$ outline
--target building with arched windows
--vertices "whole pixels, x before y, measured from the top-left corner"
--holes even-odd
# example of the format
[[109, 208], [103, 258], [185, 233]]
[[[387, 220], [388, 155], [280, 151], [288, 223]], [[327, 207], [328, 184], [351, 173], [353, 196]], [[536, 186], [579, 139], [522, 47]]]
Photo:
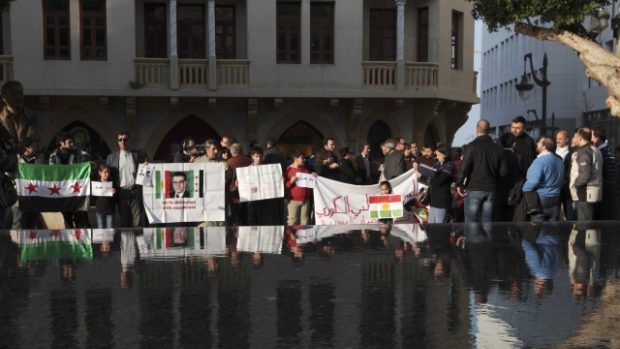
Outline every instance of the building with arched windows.
[[75, 133], [79, 143], [97, 157], [114, 148], [115, 132], [126, 128], [134, 135], [134, 146], [145, 150], [151, 159], [162, 160], [169, 154], [172, 145], [191, 135], [198, 141], [226, 135], [246, 144], [272, 137], [280, 140], [284, 150], [299, 148], [309, 153], [326, 136], [334, 137], [338, 145], [347, 145], [355, 150], [367, 140], [401, 136], [420, 142], [430, 141], [450, 144], [455, 131], [464, 123], [471, 105], [479, 102], [475, 91], [476, 75], [473, 69], [473, 20], [470, 16], [472, 5], [469, 1], [409, 0], [343, 0], [321, 1], [233, 0], [45, 0], [14, 2], [2, 17], [0, 80], [16, 79], [24, 84], [27, 105], [37, 117], [42, 145], [52, 144], [55, 135], [63, 129]]

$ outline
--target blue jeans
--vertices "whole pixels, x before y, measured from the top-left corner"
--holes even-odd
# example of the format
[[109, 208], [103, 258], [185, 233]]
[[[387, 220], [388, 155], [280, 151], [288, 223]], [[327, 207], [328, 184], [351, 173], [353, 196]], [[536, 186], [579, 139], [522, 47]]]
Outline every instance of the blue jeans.
[[97, 228], [112, 228], [113, 220], [113, 214], [104, 214], [96, 213], [97, 224]]
[[447, 210], [448, 209], [432, 207], [432, 205], [429, 209], [429, 214], [428, 223], [444, 223]]
[[492, 222], [493, 218], [493, 209], [495, 197], [495, 192], [475, 191], [471, 191], [466, 194], [464, 205], [465, 221], [466, 223], [481, 222]]

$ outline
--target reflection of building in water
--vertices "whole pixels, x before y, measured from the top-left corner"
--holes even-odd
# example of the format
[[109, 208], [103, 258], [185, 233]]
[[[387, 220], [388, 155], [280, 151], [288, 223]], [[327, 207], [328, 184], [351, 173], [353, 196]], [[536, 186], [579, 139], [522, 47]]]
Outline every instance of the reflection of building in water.
[[209, 277], [206, 263], [203, 261], [192, 261], [181, 265], [182, 278], [178, 310], [180, 314], [180, 323], [179, 340], [182, 347], [187, 348], [199, 347], [206, 348], [210, 348], [214, 346], [214, 336], [211, 330], [212, 319], [213, 315], [212, 292], [213, 283]]
[[277, 328], [278, 347], [301, 347], [302, 325], [302, 297], [303, 293], [301, 287], [301, 282], [297, 280], [281, 280], [277, 285], [276, 294], [277, 298], [276, 302]]
[[176, 325], [174, 313], [179, 305], [174, 304], [178, 297], [176, 295], [179, 289], [173, 287], [173, 283], [175, 272], [174, 264], [170, 263], [140, 263], [135, 271], [138, 280], [140, 312], [141, 316], [139, 329], [141, 336], [140, 344], [142, 348], [167, 347], [172, 347], [174, 342], [174, 330]]
[[86, 309], [85, 320], [87, 334], [86, 341], [86, 347], [91, 348], [110, 348], [114, 347], [114, 340], [113, 335], [115, 328], [112, 318], [112, 295], [109, 288], [98, 288], [92, 287], [86, 289], [85, 295], [86, 301]]
[[250, 320], [250, 316], [249, 303], [251, 299], [251, 268], [246, 258], [238, 265], [231, 265], [227, 260], [220, 264], [220, 272], [217, 277], [217, 287], [218, 307], [219, 311], [217, 327], [219, 336], [219, 346], [229, 348], [244, 348], [249, 347], [252, 324]]
[[[53, 340], [55, 345], [86, 347], [95, 342], [113, 344], [117, 347], [266, 347], [404, 347], [458, 347], [468, 342], [480, 346], [507, 342], [529, 346], [548, 346], [570, 336], [583, 312], [584, 305], [575, 305], [572, 299], [566, 262], [563, 258], [555, 274], [553, 294], [540, 298], [536, 297], [531, 283], [525, 286], [521, 297], [513, 298], [509, 289], [500, 287], [502, 281], [517, 275], [508, 267], [485, 269], [487, 263], [498, 264], [498, 254], [510, 246], [521, 249], [521, 240], [498, 248], [496, 238], [467, 241], [464, 248], [453, 249], [446, 243], [438, 248], [434, 232], [429, 231], [429, 239], [412, 250], [409, 245], [399, 244], [405, 257], [394, 258], [394, 237], [387, 237], [387, 246], [362, 241], [358, 234], [353, 237], [355, 248], [337, 250], [327, 259], [322, 251], [326, 241], [305, 246], [305, 259], [293, 262], [290, 255], [263, 254], [263, 265], [253, 267], [249, 253], [235, 260], [220, 258], [214, 261], [190, 256], [184, 260], [147, 259], [138, 261], [132, 271], [136, 282], [127, 289], [119, 288], [120, 267], [115, 260], [123, 255], [124, 265], [130, 269], [137, 249], [132, 252], [133, 240], [126, 232], [121, 253], [116, 249], [106, 259], [96, 255], [90, 265], [75, 264], [73, 272], [75, 277], [69, 282], [59, 280], [62, 268], [50, 260], [37, 283], [21, 275], [14, 289], [42, 296], [25, 298], [19, 292], [1, 293], [0, 305], [11, 304], [0, 312], [2, 344], [23, 341], [25, 347], [33, 347], [32, 343], [47, 343]], [[486, 304], [477, 306], [471, 286], [487, 291]], [[451, 265], [441, 274], [437, 274], [438, 255]], [[553, 325], [553, 332], [539, 323], [555, 323], [560, 317], [563, 323]], [[343, 236], [332, 236], [331, 246], [343, 246], [338, 240]], [[480, 268], [473, 281], [471, 276], [473, 268]], [[601, 245], [601, 256], [615, 251], [608, 251]], [[367, 248], [364, 252], [355, 250], [360, 246]], [[6, 269], [0, 269], [0, 276], [6, 275]], [[208, 245], [208, 234], [201, 243]], [[560, 241], [569, 241], [568, 234]]]
[[395, 346], [396, 329], [395, 318], [395, 295], [394, 264], [393, 257], [389, 254], [383, 254], [379, 255], [369, 255], [364, 258], [362, 263], [362, 277], [361, 290], [362, 294], [361, 313], [361, 321], [359, 325], [359, 333], [360, 337], [359, 346], [363, 348], [371, 348], [380, 347], [391, 348]]

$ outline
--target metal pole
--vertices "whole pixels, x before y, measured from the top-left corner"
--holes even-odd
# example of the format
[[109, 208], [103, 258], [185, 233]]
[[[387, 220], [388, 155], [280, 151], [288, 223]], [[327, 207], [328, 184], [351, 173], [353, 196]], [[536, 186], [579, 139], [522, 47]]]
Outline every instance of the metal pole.
[[542, 76], [542, 120], [541, 135], [546, 135], [547, 125], [546, 121], [547, 111], [547, 86], [548, 88], [547, 71], [548, 61], [546, 52], [543, 59]]

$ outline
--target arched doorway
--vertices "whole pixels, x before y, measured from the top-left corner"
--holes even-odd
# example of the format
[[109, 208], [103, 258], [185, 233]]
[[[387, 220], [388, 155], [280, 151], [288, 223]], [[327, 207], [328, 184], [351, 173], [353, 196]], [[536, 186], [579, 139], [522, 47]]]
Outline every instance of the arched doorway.
[[389, 127], [383, 120], [378, 120], [373, 123], [369, 129], [367, 139], [369, 144], [371, 148], [371, 159], [383, 159], [383, 154], [381, 148], [381, 144], [387, 139], [391, 137], [391, 131]]
[[426, 129], [424, 135], [424, 145], [429, 145], [433, 147], [437, 147], [437, 143], [439, 139], [436, 132], [435, 127], [431, 124], [429, 124]]
[[190, 115], [178, 122], [165, 136], [158, 147], [154, 157], [154, 161], [169, 161], [171, 160], [175, 150], [179, 149], [182, 142], [185, 137], [190, 137], [194, 138], [196, 142], [201, 143], [208, 139], [214, 139], [219, 140], [220, 136], [210, 125], [195, 115]]
[[[106, 143], [95, 130], [86, 124], [80, 121], [74, 121], [59, 131], [59, 134], [63, 132], [68, 132], [73, 136], [76, 148], [85, 151], [89, 153], [93, 161], [104, 161], [110, 152], [110, 149]], [[47, 150], [47, 154], [50, 154], [54, 149], [58, 148], [58, 143], [56, 137], [54, 137], [48, 146]]]
[[323, 135], [315, 128], [309, 124], [303, 121], [299, 121], [283, 132], [278, 141], [280, 151], [288, 155], [295, 149], [299, 149], [305, 156], [309, 156], [322, 146]]

